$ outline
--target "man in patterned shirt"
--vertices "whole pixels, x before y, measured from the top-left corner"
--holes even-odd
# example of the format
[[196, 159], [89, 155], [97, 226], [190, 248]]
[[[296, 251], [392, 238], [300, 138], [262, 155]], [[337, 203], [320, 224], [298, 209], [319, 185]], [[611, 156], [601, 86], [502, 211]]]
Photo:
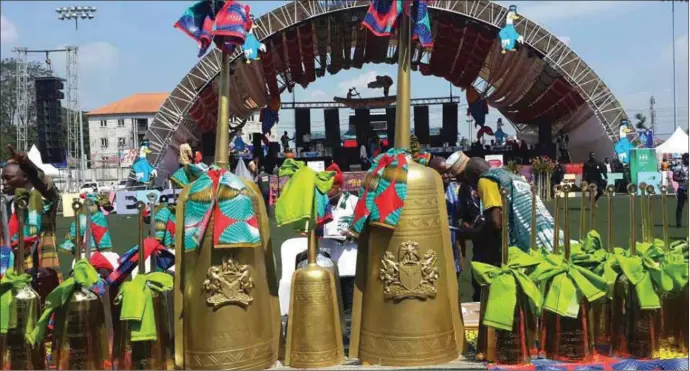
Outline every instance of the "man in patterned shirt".
[[676, 227], [681, 229], [684, 206], [688, 199], [688, 152], [682, 155], [682, 162], [680, 165], [676, 166], [673, 172], [673, 180], [679, 184], [677, 191], [676, 221]]

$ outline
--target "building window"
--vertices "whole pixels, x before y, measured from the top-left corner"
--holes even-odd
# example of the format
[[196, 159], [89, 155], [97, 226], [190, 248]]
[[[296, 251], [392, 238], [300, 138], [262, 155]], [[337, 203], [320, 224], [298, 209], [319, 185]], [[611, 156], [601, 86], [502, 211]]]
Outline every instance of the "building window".
[[137, 131], [140, 132], [144, 132], [148, 130], [148, 119], [144, 119], [146, 118], [142, 119], [135, 119], [137, 126]]
[[118, 148], [122, 148], [126, 147], [126, 138], [124, 137], [118, 137]]
[[105, 120], [101, 120], [100, 123], [100, 127], [107, 127], [107, 121]]
[[101, 147], [103, 148], [107, 148], [108, 146], [108, 138], [102, 138], [100, 139], [101, 143]]
[[125, 126], [124, 119], [118, 119], [118, 127], [123, 127]]

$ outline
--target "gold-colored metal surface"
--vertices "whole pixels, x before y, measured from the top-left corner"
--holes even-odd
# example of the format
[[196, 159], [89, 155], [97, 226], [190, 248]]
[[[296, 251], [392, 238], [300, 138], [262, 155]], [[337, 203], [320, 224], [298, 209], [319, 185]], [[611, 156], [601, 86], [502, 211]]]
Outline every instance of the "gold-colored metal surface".
[[[659, 309], [641, 309], [635, 287], [624, 274], [620, 274], [615, 281], [613, 289], [611, 328], [611, 355], [623, 358], [640, 358], [644, 359], [657, 358], [660, 353], [659, 334], [661, 330], [661, 314]], [[635, 199], [637, 192], [637, 187], [632, 183], [627, 189], [630, 197], [630, 224], [631, 232], [629, 253], [634, 256], [636, 252], [635, 227], [636, 223], [635, 212]], [[644, 208], [642, 214], [644, 219]], [[645, 224], [643, 219], [643, 229]]]
[[[648, 212], [647, 205], [647, 184], [643, 182], [639, 186], [640, 198], [640, 207], [641, 225], [642, 241], [645, 242], [649, 241], [649, 234], [647, 221], [646, 216], [647, 210]], [[635, 218], [635, 215], [630, 217]]]
[[667, 205], [667, 201], [668, 187], [663, 184], [660, 188], [661, 197], [662, 213], [662, 225], [663, 223], [662, 229], [664, 245], [665, 249], [668, 249], [670, 241], [669, 238], [668, 224]]
[[647, 242], [651, 243], [654, 241], [653, 224], [653, 196], [655, 193], [655, 189], [653, 185], [647, 185], [647, 204], [646, 221], [648, 233], [648, 238]]
[[[76, 287], [70, 300], [66, 306], [55, 311], [55, 324], [52, 354], [54, 365], [57, 369], [70, 370], [100, 370], [105, 369], [105, 362], [109, 355], [105, 313], [102, 301], [98, 295], [87, 288]], [[76, 228], [75, 241], [75, 260], [81, 259], [83, 243], [80, 233], [80, 228]], [[83, 206], [76, 200], [72, 205], [74, 211], [76, 223], [79, 223], [79, 211]]]
[[590, 215], [589, 216], [589, 230], [591, 231], [595, 229], [594, 224], [595, 226], [595, 210], [596, 208], [595, 201], [598, 190], [597, 186], [595, 184], [591, 184], [588, 186], [589, 196], [589, 202], [590, 200], [589, 211]]
[[[592, 333], [595, 344], [600, 345], [610, 345], [611, 331], [611, 300], [605, 296], [591, 303], [591, 311]], [[613, 202], [613, 194], [616, 188], [612, 185], [606, 187], [608, 219], [608, 233], [606, 246], [603, 246], [605, 250], [612, 253], [614, 248], [613, 243], [614, 237]]]
[[[34, 347], [25, 340], [25, 329], [33, 327], [37, 323], [41, 307], [40, 296], [28, 285], [20, 289], [12, 289], [12, 300], [10, 310], [10, 321], [12, 325], [4, 336], [5, 346], [0, 357], [0, 365], [3, 370], [27, 370], [42, 369], [46, 367], [45, 360], [46, 353], [43, 341]], [[18, 245], [14, 263], [14, 270], [19, 274], [24, 271], [24, 256], [26, 249], [24, 238], [24, 217], [27, 205], [24, 200], [16, 200], [15, 205], [18, 223]], [[7, 219], [6, 209], [3, 201], [3, 229]]]
[[411, 73], [410, 68], [411, 56], [410, 52], [411, 36], [410, 18], [401, 12], [399, 21], [397, 54], [398, 52], [398, 68], [397, 77], [395, 130], [394, 145], [398, 148], [408, 148], [410, 145], [410, 94], [411, 84], [410, 79]]
[[230, 112], [229, 108], [230, 94], [230, 76], [229, 57], [227, 53], [221, 52], [221, 66], [219, 76], [219, 84], [218, 89], [219, 93], [218, 100], [218, 111], [216, 131], [215, 154], [215, 164], [220, 167], [227, 169], [229, 166], [229, 119]]
[[316, 264], [317, 243], [315, 233], [312, 229], [309, 234], [307, 267], [297, 269], [292, 276], [292, 289], [291, 293], [287, 334], [287, 344], [285, 360], [286, 365], [297, 368], [316, 368], [327, 367], [341, 364], [344, 360], [345, 356], [335, 282], [335, 278], [330, 270]]
[[401, 300], [411, 298], [426, 299], [435, 297], [437, 291], [435, 285], [436, 280], [439, 278], [439, 271], [437, 265], [438, 255], [433, 249], [425, 250], [423, 257], [419, 250], [419, 243], [412, 241], [406, 241], [400, 245], [397, 252], [397, 256], [390, 251], [386, 251], [381, 261], [380, 278], [384, 282], [383, 289], [383, 294], [385, 299]]
[[[177, 205], [176, 258], [175, 289], [174, 294], [175, 368], [180, 369], [263, 369], [273, 366], [277, 360], [281, 342], [279, 305], [277, 299], [277, 287], [270, 282], [275, 278], [275, 265], [271, 258], [269, 221], [257, 186], [249, 181], [245, 181], [259, 224], [262, 246], [254, 248], [218, 248], [213, 246], [213, 228], [208, 228], [199, 249], [190, 251], [183, 251], [184, 214], [189, 186], [180, 194]], [[253, 300], [246, 305], [228, 302], [219, 306], [208, 303], [208, 293], [203, 284], [208, 278], [209, 267], [221, 267], [231, 260], [238, 267], [246, 266], [245, 276], [251, 277], [254, 283], [250, 293]], [[234, 280], [235, 287], [226, 286], [221, 289], [228, 293], [237, 292], [239, 281]], [[230, 276], [223, 278], [222, 286], [229, 282]], [[213, 226], [213, 216], [208, 224]]]
[[250, 274], [249, 266], [239, 264], [230, 257], [224, 257], [220, 265], [208, 267], [207, 278], [203, 283], [203, 290], [206, 295], [206, 302], [216, 308], [229, 304], [237, 304], [246, 306], [254, 300], [251, 295], [251, 290], [254, 286], [254, 282]]
[[[581, 194], [580, 201], [580, 210], [579, 223], [580, 221], [579, 228], [579, 239], [584, 239], [586, 234], [586, 218], [587, 200], [585, 195], [587, 190], [588, 183], [584, 181], [580, 185]], [[565, 200], [566, 209], [565, 207], [565, 215], [569, 214], [568, 213], [568, 209], [567, 207], [568, 199], [566, 195]], [[566, 226], [569, 223], [565, 222]]]
[[[464, 331], [459, 311], [457, 282], [455, 274], [442, 181], [437, 172], [408, 159], [409, 167], [407, 177], [408, 192], [399, 222], [394, 230], [376, 226], [366, 226], [359, 239], [350, 349], [350, 357], [359, 359], [364, 362], [388, 366], [411, 366], [440, 364], [456, 359], [464, 347]], [[437, 259], [435, 265], [438, 269], [438, 278], [435, 283], [436, 297], [426, 299], [410, 298], [399, 300], [385, 298], [385, 280], [381, 278], [382, 260], [389, 252], [398, 258], [399, 248], [409, 241], [416, 243], [420, 252], [431, 255], [428, 251], [434, 251]], [[417, 275], [415, 268], [410, 270], [410, 275]], [[404, 278], [412, 286], [415, 280]]]
[[[542, 316], [542, 333], [541, 340], [542, 348], [547, 358], [562, 361], [587, 361], [591, 359], [594, 353], [594, 345], [590, 336], [589, 311], [589, 304], [584, 297], [581, 302], [577, 318], [566, 317], [550, 311], [544, 310]], [[570, 260], [570, 238], [568, 204], [568, 195], [571, 189], [569, 185], [563, 186], [564, 198], [564, 260]], [[546, 285], [544, 292], [548, 292], [550, 286]], [[586, 198], [583, 193], [582, 199]], [[581, 216], [585, 215], [581, 211]]]
[[606, 189], [607, 198], [608, 214], [608, 228], [607, 245], [604, 247], [610, 252], [614, 252], [614, 233], [613, 210], [613, 196], [615, 189], [614, 185], [609, 185]]

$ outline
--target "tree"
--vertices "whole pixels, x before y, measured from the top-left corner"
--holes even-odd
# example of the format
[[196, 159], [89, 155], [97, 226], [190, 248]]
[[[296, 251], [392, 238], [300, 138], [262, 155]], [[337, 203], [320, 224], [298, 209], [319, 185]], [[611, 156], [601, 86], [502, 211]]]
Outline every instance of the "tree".
[[646, 130], [647, 128], [646, 123], [647, 117], [640, 113], [638, 113], [634, 116], [637, 121], [636, 126], [636, 128], [642, 130]]

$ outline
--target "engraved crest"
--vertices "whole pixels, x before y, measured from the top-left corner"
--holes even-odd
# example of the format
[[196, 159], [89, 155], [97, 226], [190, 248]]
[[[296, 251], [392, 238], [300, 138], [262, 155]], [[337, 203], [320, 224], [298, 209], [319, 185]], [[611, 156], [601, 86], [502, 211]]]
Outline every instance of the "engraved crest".
[[392, 252], [386, 251], [381, 261], [380, 278], [384, 284], [384, 298], [389, 299], [401, 300], [408, 298], [414, 298], [423, 299], [432, 298], [436, 296], [436, 290], [435, 283], [439, 276], [439, 271], [436, 265], [437, 259], [437, 255], [435, 251], [431, 250], [427, 250], [423, 257], [420, 257], [419, 248], [419, 243], [412, 241], [408, 241], [403, 243], [399, 246], [397, 259]]
[[254, 285], [253, 280], [250, 275], [249, 268], [247, 265], [240, 265], [230, 258], [224, 258], [221, 265], [208, 267], [207, 278], [203, 283], [203, 289], [207, 295], [206, 302], [217, 308], [226, 304], [238, 304], [247, 305], [254, 300], [249, 294]]

